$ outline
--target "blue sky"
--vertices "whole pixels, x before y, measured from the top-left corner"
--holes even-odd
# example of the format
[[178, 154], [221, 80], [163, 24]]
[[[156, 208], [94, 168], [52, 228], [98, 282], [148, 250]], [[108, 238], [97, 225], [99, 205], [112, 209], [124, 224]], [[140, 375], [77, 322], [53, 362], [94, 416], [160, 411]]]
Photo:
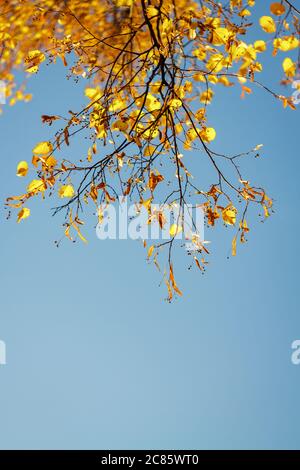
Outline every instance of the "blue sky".
[[[88, 245], [64, 242], [58, 250], [53, 243], [61, 236], [60, 218], [51, 218], [50, 203], [32, 205], [32, 218], [19, 225], [13, 220], [6, 221], [3, 209], [1, 221], [1, 260], [0, 337], [7, 345], [7, 366], [0, 366], [0, 449], [40, 449], [44, 448], [101, 449], [167, 448], [171, 449], [300, 448], [299, 427], [300, 366], [291, 364], [291, 343], [300, 337], [298, 283], [299, 257], [299, 111], [284, 110], [278, 101], [258, 89], [241, 101], [237, 87], [218, 94], [210, 111], [211, 121], [219, 134], [213, 148], [234, 153], [264, 143], [262, 158], [245, 160], [244, 168], [251, 181], [263, 184], [275, 200], [275, 213], [264, 225], [252, 216], [249, 244], [238, 248], [238, 257], [228, 259], [232, 234], [229, 229], [206, 234], [212, 241], [210, 263], [207, 273], [202, 277], [197, 270], [187, 271], [185, 261], [178, 257], [176, 272], [184, 296], [170, 305], [164, 301], [165, 290], [159, 286], [160, 278], [155, 268], [145, 263], [145, 252], [140, 243], [131, 241], [98, 241], [91, 224], [86, 230], [89, 240]], [[83, 103], [80, 86], [64, 79], [64, 69], [42, 67], [38, 76], [31, 78], [29, 86], [35, 97], [31, 103], [5, 107], [0, 123], [2, 163], [0, 192], [2, 202], [7, 195], [20, 193], [24, 183], [15, 177], [16, 164], [23, 159], [30, 159], [32, 146], [52, 134], [40, 122], [40, 115], [63, 113], [74, 103]], [[279, 89], [282, 56], [268, 69], [271, 59], [266, 57], [263, 81]], [[79, 141], [67, 150], [70, 157], [79, 158], [87, 145]]]

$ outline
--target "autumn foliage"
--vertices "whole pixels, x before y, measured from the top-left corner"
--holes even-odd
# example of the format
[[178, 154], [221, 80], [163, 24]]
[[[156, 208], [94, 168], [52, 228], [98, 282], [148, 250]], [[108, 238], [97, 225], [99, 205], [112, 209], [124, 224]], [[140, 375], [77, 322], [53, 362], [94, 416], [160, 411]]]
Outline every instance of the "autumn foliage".
[[[32, 99], [24, 87], [17, 88], [15, 73], [36, 74], [47, 64], [54, 67], [61, 60], [68, 75], [73, 75], [85, 83], [86, 106], [82, 109], [66, 112], [66, 116], [43, 114], [41, 122], [54, 128], [52, 141], [33, 143], [32, 157], [24, 156], [17, 168], [17, 176], [28, 179], [23, 194], [8, 197], [7, 205], [17, 210], [17, 222], [29, 217], [31, 198], [56, 197], [56, 211], [65, 211], [64, 231], [68, 238], [78, 237], [85, 241], [82, 229], [85, 206], [93, 204], [96, 212], [100, 203], [112, 204], [118, 194], [126, 195], [138, 204], [148, 207], [156, 199], [181, 208], [188, 200], [204, 208], [208, 226], [223, 223], [234, 227], [232, 254], [236, 254], [238, 242], [245, 242], [248, 231], [247, 214], [251, 207], [268, 217], [272, 209], [272, 200], [259, 184], [248, 181], [241, 168], [244, 157], [259, 154], [260, 144], [250, 150], [244, 149], [237, 155], [227, 155], [215, 150], [218, 131], [209, 117], [209, 106], [216, 94], [224, 92], [226, 87], [237, 86], [242, 97], [254, 92], [256, 87], [262, 88], [283, 107], [296, 108], [290, 93], [285, 96], [272, 91], [268, 85], [260, 81], [259, 76], [263, 69], [261, 56], [271, 50], [275, 60], [282, 61], [282, 85], [291, 85], [297, 76], [300, 28], [299, 11], [293, 1], [264, 2], [266, 14], [257, 20], [254, 0], [215, 1], [211, 0], [18, 0], [3, 0], [0, 7], [0, 77], [6, 84], [6, 93], [9, 104]], [[180, 294], [174, 278], [172, 263], [172, 250], [176, 233], [173, 226], [170, 241], [147, 247], [149, 257], [157, 263], [157, 256], [166, 246], [168, 267], [165, 277], [170, 300], [174, 293]], [[199, 157], [199, 167], [206, 159], [215, 173], [214, 179], [207, 188], [199, 187], [189, 171], [190, 160]], [[64, 149], [72, 144], [72, 137], [80, 132], [89, 138], [85, 158], [81, 161], [69, 161], [64, 158]], [[205, 269], [207, 248], [194, 232], [191, 242], [195, 245], [192, 255], [196, 265], [201, 271]], [[255, 29], [258, 38], [249, 42], [246, 37], [250, 29]], [[163, 213], [151, 214], [149, 210], [149, 223], [156, 217], [164, 224]], [[66, 103], [66, 110], [73, 109], [72, 103]]]

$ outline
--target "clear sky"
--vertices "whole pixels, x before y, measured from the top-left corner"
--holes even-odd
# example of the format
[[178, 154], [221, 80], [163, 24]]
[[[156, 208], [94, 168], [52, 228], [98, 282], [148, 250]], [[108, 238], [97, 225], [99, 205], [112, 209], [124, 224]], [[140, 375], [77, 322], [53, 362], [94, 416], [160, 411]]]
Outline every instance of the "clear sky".
[[[50, 203], [32, 205], [32, 216], [18, 226], [14, 220], [5, 221], [6, 210], [1, 213], [1, 266], [0, 337], [7, 345], [7, 365], [0, 367], [0, 449], [78, 448], [122, 449], [300, 448], [300, 367], [291, 363], [291, 342], [300, 338], [299, 289], [299, 111], [283, 110], [281, 104], [259, 89], [241, 101], [238, 86], [218, 94], [210, 110], [211, 121], [219, 134], [213, 148], [234, 153], [264, 143], [261, 159], [244, 161], [244, 167], [251, 181], [263, 184], [275, 200], [276, 213], [263, 225], [252, 216], [249, 244], [238, 248], [238, 257], [227, 259], [232, 233], [229, 229], [206, 234], [212, 240], [210, 265], [204, 277], [197, 270], [187, 271], [186, 260], [177, 262], [177, 280], [185, 296], [170, 305], [164, 301], [165, 289], [159, 287], [160, 278], [155, 268], [145, 263], [145, 252], [140, 243], [131, 241], [98, 241], [91, 223], [87, 231], [89, 245], [65, 241], [58, 250], [53, 242], [61, 236], [60, 218], [51, 218]], [[31, 103], [5, 107], [0, 123], [2, 164], [0, 193], [2, 202], [7, 195], [20, 193], [25, 183], [15, 177], [16, 165], [21, 159], [30, 160], [33, 145], [51, 135], [50, 130], [41, 124], [40, 115], [63, 113], [83, 102], [81, 87], [64, 79], [65, 69], [45, 67], [28, 84], [35, 97]], [[262, 80], [280, 91], [281, 59], [268, 68], [271, 59], [266, 58]], [[78, 141], [67, 150], [70, 157], [79, 159], [87, 144]], [[261, 1], [257, 13], [264, 11]], [[261, 31], [261, 39], [270, 38]]]

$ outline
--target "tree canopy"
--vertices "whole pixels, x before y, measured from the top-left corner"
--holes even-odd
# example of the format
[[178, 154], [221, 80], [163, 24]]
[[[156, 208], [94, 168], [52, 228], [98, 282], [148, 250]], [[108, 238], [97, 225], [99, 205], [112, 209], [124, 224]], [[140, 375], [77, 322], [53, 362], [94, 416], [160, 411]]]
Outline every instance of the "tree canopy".
[[[17, 167], [17, 176], [28, 179], [23, 194], [9, 196], [6, 203], [11, 209], [17, 209], [17, 222], [30, 217], [30, 199], [50, 197], [56, 200], [54, 212], [65, 211], [64, 233], [70, 239], [79, 238], [86, 241], [82, 231], [86, 205], [94, 205], [100, 224], [103, 218], [99, 205], [114, 203], [119, 195], [128, 196], [139, 207], [147, 208], [150, 225], [155, 219], [162, 228], [165, 221], [164, 209], [151, 212], [151, 204], [157, 198], [167, 206], [179, 208], [179, 213], [187, 202], [203, 207], [207, 224], [212, 227], [219, 223], [235, 226], [231, 254], [236, 255], [237, 242], [245, 242], [249, 228], [246, 217], [251, 207], [268, 218], [272, 210], [273, 201], [260, 184], [248, 180], [242, 169], [242, 159], [259, 153], [261, 145], [242, 150], [238, 155], [228, 155], [211, 147], [218, 131], [209, 117], [209, 106], [217, 93], [224, 93], [226, 87], [239, 86], [243, 98], [260, 87], [284, 108], [296, 109], [292, 86], [296, 79], [299, 68], [300, 11], [295, 2], [284, 0], [280, 2], [264, 2], [265, 15], [257, 19], [254, 0], [213, 1], [209, 0], [2, 0], [0, 8], [0, 78], [6, 84], [6, 98], [10, 105], [32, 99], [24, 84], [17, 86], [16, 74], [36, 75], [46, 64], [51, 67], [60, 61], [65, 65], [67, 74], [85, 83], [86, 107], [74, 111], [72, 103], [66, 103], [66, 115], [42, 115], [42, 123], [53, 127], [53, 139], [33, 143], [32, 158], [24, 158]], [[170, 229], [170, 239], [146, 247], [148, 256], [159, 266], [158, 255], [166, 247], [167, 267], [165, 275], [169, 298], [181, 293], [174, 279], [172, 260], [172, 251], [176, 234], [181, 230], [180, 219]], [[276, 93], [258, 78], [263, 69], [261, 56], [271, 50], [273, 57], [282, 61], [282, 76], [277, 79], [291, 91], [285, 95]], [[200, 167], [206, 159], [215, 176], [207, 188], [200, 187], [190, 172], [190, 161], [196, 157]], [[80, 161], [70, 161], [64, 157], [64, 152], [78, 133], [88, 136], [86, 154]], [[193, 262], [201, 271], [205, 270], [208, 249], [196, 230], [191, 237]], [[250, 42], [247, 38], [252, 29], [258, 37]]]

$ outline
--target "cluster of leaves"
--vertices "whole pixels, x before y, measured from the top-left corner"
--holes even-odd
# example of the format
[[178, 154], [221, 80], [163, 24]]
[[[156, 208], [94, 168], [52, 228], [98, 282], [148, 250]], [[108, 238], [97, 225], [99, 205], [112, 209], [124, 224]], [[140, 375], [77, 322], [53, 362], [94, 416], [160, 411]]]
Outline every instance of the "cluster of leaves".
[[[249, 151], [232, 156], [216, 152], [210, 147], [217, 134], [208, 117], [208, 109], [218, 89], [239, 84], [243, 96], [253, 92], [251, 86], [258, 86], [290, 108], [295, 109], [293, 99], [274, 92], [256, 77], [264, 70], [259, 56], [272, 47], [274, 57], [281, 51], [290, 55], [299, 49], [299, 11], [290, 0], [266, 4], [266, 15], [259, 19], [261, 37], [250, 43], [246, 42], [246, 33], [256, 26], [251, 19], [255, 5], [254, 0], [232, 0], [228, 1], [200, 0], [3, 0], [0, 9], [0, 78], [7, 83], [7, 97], [12, 105], [17, 101], [30, 99], [23, 86], [17, 90], [14, 75], [16, 69], [23, 69], [28, 74], [35, 74], [45, 63], [52, 64], [59, 60], [68, 68], [69, 74], [87, 82], [85, 93], [88, 102], [84, 108], [65, 116], [42, 115], [44, 124], [60, 126], [52, 140], [38, 143], [34, 148], [31, 165], [24, 161], [18, 164], [17, 175], [25, 178], [30, 170], [37, 173], [22, 195], [9, 197], [6, 204], [18, 210], [18, 223], [30, 215], [28, 203], [31, 198], [55, 193], [64, 200], [54, 211], [66, 211], [65, 235], [72, 240], [75, 234], [85, 241], [80, 229], [83, 223], [80, 218], [86, 204], [113, 203], [119, 193], [148, 208], [150, 221], [156, 218], [163, 227], [165, 215], [159, 211], [151, 215], [151, 203], [157, 194], [165, 204], [182, 208], [189, 198], [204, 208], [208, 225], [213, 226], [220, 220], [237, 228], [232, 244], [232, 254], [236, 254], [237, 241], [245, 242], [249, 230], [246, 217], [249, 206], [262, 207], [264, 215], [269, 217], [272, 201], [261, 187], [254, 186], [242, 174], [239, 162], [242, 157], [259, 152], [260, 145]], [[157, 256], [164, 246], [168, 247], [168, 269], [165, 275], [170, 300], [174, 293], [180, 294], [174, 278], [172, 263], [172, 249], [175, 235], [181, 227], [172, 225], [170, 240], [148, 248], [148, 256], [157, 261]], [[193, 161], [199, 154], [199, 166], [203, 158], [207, 159], [215, 173], [215, 181], [207, 188], [198, 188], [189, 170], [189, 151], [193, 151]], [[85, 157], [79, 162], [70, 162], [63, 158], [63, 150], [79, 132], [87, 132], [90, 140]], [[207, 250], [195, 231], [190, 242], [194, 243], [193, 258], [200, 271], [205, 270]], [[282, 62], [285, 84], [292, 83], [300, 65], [287, 55]]]

